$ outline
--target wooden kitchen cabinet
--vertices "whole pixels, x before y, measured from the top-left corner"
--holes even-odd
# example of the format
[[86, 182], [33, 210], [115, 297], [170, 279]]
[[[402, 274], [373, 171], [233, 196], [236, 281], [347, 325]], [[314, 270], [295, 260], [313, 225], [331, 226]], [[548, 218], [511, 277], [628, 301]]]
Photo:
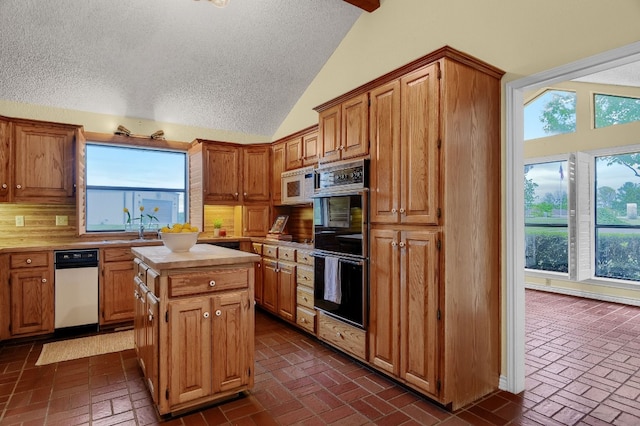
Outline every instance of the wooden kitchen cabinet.
[[0, 202], [4, 202], [9, 201], [10, 187], [12, 182], [11, 177], [11, 132], [12, 134], [11, 122], [6, 118], [0, 116]]
[[[249, 389], [253, 385], [254, 343], [254, 320], [253, 299], [255, 254], [247, 253], [240, 255], [228, 249], [206, 245], [196, 245], [193, 250], [201, 252], [196, 261], [174, 256], [163, 247], [138, 247], [133, 249], [139, 261], [148, 265], [147, 284], [152, 276], [157, 294], [147, 293], [147, 302], [150, 321], [146, 326], [145, 340], [147, 349], [144, 362], [146, 368], [145, 379], [150, 391], [157, 393], [156, 405], [161, 415], [182, 411], [214, 402]], [[157, 366], [157, 376], [148, 377]]]
[[13, 127], [14, 132], [13, 167], [13, 201], [22, 202], [55, 203], [67, 203], [71, 204], [75, 202], [74, 180], [75, 138], [76, 127], [60, 125], [49, 123], [15, 120]]
[[257, 236], [264, 237], [268, 232], [270, 228], [270, 206], [267, 204], [252, 204], [243, 206], [243, 236]]
[[285, 144], [285, 170], [291, 170], [317, 164], [319, 159], [318, 136], [318, 126], [313, 126], [286, 138], [284, 142]]
[[238, 146], [227, 144], [205, 143], [203, 147], [203, 161], [204, 199], [205, 203], [219, 203], [223, 202], [236, 204], [240, 202], [240, 156], [241, 152]]
[[0, 201], [63, 204], [73, 204], [75, 200], [75, 176], [74, 172], [76, 126], [29, 120], [0, 117]]
[[295, 322], [296, 312], [296, 264], [292, 262], [295, 261], [295, 249], [288, 247], [281, 247], [265, 244], [263, 247], [263, 289], [262, 306], [271, 312], [290, 322]]
[[53, 256], [52, 252], [25, 252], [9, 254], [10, 320], [10, 337], [18, 337], [50, 333], [54, 332], [54, 287]]
[[368, 93], [363, 93], [324, 110], [319, 110], [319, 142], [322, 147], [319, 162], [323, 163], [351, 158], [364, 156], [369, 153], [368, 127]]
[[393, 375], [398, 376], [422, 390], [437, 396], [438, 358], [439, 349], [438, 341], [439, 295], [437, 278], [439, 271], [438, 241], [439, 237], [437, 230], [427, 230], [403, 231], [372, 229], [370, 238], [371, 258], [377, 260], [370, 265], [370, 284], [369, 361], [377, 367]]
[[286, 165], [285, 161], [286, 155], [286, 146], [285, 142], [280, 142], [272, 144], [272, 153], [271, 157], [272, 161], [271, 186], [272, 205], [282, 205], [282, 196], [282, 181], [281, 176], [282, 172], [286, 171]]
[[271, 188], [268, 176], [270, 175], [271, 153], [270, 145], [255, 145], [242, 148], [242, 161], [243, 165], [242, 184], [243, 189], [242, 200], [245, 202], [251, 202], [255, 201], [262, 202], [268, 202], [270, 198], [270, 192]]
[[455, 410], [497, 390], [500, 372], [500, 206], [500, 80], [502, 72], [483, 62], [446, 47], [391, 73], [368, 89], [371, 101], [369, 119], [371, 140], [370, 183], [370, 267], [369, 364], [382, 372]]
[[131, 290], [131, 284], [137, 271], [133, 262], [133, 256], [129, 247], [122, 248], [107, 248], [101, 250], [101, 262], [100, 260], [101, 273], [99, 286], [100, 302], [100, 326], [132, 321], [134, 318], [134, 311], [135, 305]]
[[370, 132], [373, 143], [371, 148], [375, 161], [371, 162], [370, 173], [371, 223], [438, 224], [440, 208], [439, 191], [439, 131], [440, 81], [438, 77], [439, 63], [434, 63], [371, 91]]

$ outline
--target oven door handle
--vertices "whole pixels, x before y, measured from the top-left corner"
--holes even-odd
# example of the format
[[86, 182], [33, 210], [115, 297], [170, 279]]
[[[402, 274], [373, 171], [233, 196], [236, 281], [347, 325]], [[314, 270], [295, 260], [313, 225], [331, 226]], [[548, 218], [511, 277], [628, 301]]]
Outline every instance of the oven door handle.
[[335, 257], [339, 259], [339, 262], [347, 263], [359, 266], [364, 266], [365, 263], [364, 260], [353, 260], [338, 256], [333, 256], [325, 254], [317, 253], [311, 253], [312, 258], [313, 257], [323, 258], [330, 257]]

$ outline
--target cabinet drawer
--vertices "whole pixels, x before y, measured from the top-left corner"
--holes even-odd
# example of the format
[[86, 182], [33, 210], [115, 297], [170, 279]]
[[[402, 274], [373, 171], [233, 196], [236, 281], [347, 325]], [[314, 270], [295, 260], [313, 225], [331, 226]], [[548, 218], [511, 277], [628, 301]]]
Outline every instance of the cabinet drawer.
[[285, 260], [293, 262], [295, 261], [296, 250], [295, 248], [285, 247], [279, 247], [278, 254], [278, 258], [282, 260]]
[[298, 250], [297, 253], [297, 263], [299, 263], [307, 265], [314, 266], [314, 259], [311, 255], [311, 251], [303, 250]]
[[306, 266], [298, 266], [297, 271], [297, 285], [303, 285], [313, 290], [314, 286], [314, 271], [313, 267], [311, 267], [304, 265]]
[[145, 282], [146, 280], [146, 275], [148, 268], [148, 266], [139, 259], [137, 257], [133, 260], [135, 265], [134, 269], [137, 277], [142, 281]]
[[254, 269], [246, 268], [232, 268], [223, 270], [196, 272], [171, 275], [168, 279], [170, 297], [175, 297], [195, 294], [221, 291], [234, 289], [247, 288], [249, 282], [250, 274]]
[[310, 310], [302, 307], [298, 307], [297, 312], [296, 323], [303, 328], [312, 333], [315, 334], [315, 321], [316, 315], [314, 310]]
[[262, 254], [265, 257], [277, 258], [278, 254], [278, 246], [264, 244], [262, 248], [263, 251]]
[[45, 252], [27, 252], [23, 253], [16, 253], [10, 255], [10, 269], [18, 268], [40, 267], [49, 265], [49, 253]]
[[156, 295], [158, 294], [157, 291], [159, 291], [159, 275], [156, 271], [152, 269], [148, 269], [146, 275], [146, 285], [150, 291], [151, 292]]
[[262, 255], [263, 249], [263, 245], [259, 243], [252, 243], [252, 251], [257, 254]]
[[318, 337], [344, 351], [364, 360], [366, 359], [366, 332], [358, 328], [351, 326], [326, 315], [318, 312]]
[[314, 309], [314, 295], [312, 290], [306, 287], [302, 286], [297, 286], [297, 303], [299, 306], [303, 306], [310, 309]]
[[123, 247], [121, 248], [117, 248], [103, 249], [103, 256], [104, 262], [123, 261], [129, 260], [133, 260], [134, 258], [133, 254], [130, 247]]

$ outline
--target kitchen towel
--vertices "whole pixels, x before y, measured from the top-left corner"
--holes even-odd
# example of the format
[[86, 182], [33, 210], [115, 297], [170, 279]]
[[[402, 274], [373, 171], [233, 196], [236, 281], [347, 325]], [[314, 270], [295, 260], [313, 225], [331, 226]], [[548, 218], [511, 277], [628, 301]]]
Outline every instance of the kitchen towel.
[[325, 256], [324, 283], [324, 299], [333, 303], [340, 304], [342, 295], [341, 290], [340, 270], [339, 259], [335, 257]]

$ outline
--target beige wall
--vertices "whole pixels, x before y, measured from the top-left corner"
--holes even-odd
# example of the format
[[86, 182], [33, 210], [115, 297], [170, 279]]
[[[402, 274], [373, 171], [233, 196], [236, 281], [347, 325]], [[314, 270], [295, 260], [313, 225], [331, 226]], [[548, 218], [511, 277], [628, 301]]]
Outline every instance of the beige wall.
[[362, 15], [297, 103], [276, 133], [275, 138], [281, 137], [317, 122], [317, 115], [312, 108], [432, 51], [447, 45], [472, 55], [506, 71], [503, 83], [549, 69], [640, 40], [640, 3], [636, 0], [617, 0], [614, 7], [610, 2], [598, 0], [542, 0], [531, 2], [520, 0], [489, 0], [481, 1], [459, 0], [435, 1], [417, 0], [381, 0], [381, 7], [375, 13]]
[[269, 137], [265, 136], [247, 134], [168, 123], [149, 120], [93, 113], [14, 102], [0, 99], [0, 115], [15, 118], [24, 118], [71, 124], [75, 124], [84, 126], [85, 131], [108, 134], [112, 134], [121, 124], [134, 134], [148, 136], [159, 130], [163, 130], [168, 140], [179, 142], [190, 142], [197, 138], [246, 144], [255, 143], [270, 142]]

